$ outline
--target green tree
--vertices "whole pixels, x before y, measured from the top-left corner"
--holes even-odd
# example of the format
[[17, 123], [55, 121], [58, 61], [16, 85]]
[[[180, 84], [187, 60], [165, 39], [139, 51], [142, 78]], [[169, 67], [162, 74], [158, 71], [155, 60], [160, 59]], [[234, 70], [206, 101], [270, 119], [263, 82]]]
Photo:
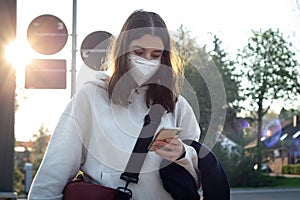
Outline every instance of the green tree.
[[227, 103], [227, 107], [232, 109], [236, 111], [239, 111], [240, 109], [238, 105], [238, 102], [244, 99], [244, 97], [239, 95], [239, 92], [240, 82], [238, 79], [238, 75], [236, 72], [234, 64], [236, 64], [228, 57], [228, 53], [223, 49], [222, 45], [222, 41], [215, 35], [213, 37], [213, 45], [214, 45], [213, 49], [209, 53], [219, 70], [222, 75], [222, 77], [224, 84], [226, 92]]
[[[223, 129], [223, 132], [226, 128], [230, 132], [235, 132], [234, 128], [234, 124], [232, 121], [232, 117], [236, 115], [236, 106], [239, 99], [239, 91], [238, 93], [239, 84], [234, 73], [233, 62], [229, 59], [227, 54], [221, 46], [221, 40], [216, 36], [214, 36], [213, 47], [212, 51], [208, 51], [206, 45], [199, 47], [195, 38], [191, 37], [188, 31], [182, 26], [178, 29], [178, 36], [175, 42], [180, 55], [184, 61], [185, 67], [185, 76], [187, 80], [191, 85], [196, 94], [199, 105], [200, 115], [200, 124], [202, 131], [201, 140], [205, 138], [210, 125], [211, 130], [215, 133]], [[227, 115], [226, 123], [223, 128], [218, 124], [210, 124], [212, 117], [212, 98], [226, 98], [224, 101], [221, 100], [217, 102], [225, 102], [223, 105], [219, 104], [215, 110], [222, 110], [226, 109], [230, 110], [230, 115]], [[224, 83], [226, 95], [223, 96], [218, 94], [218, 84], [214, 84], [221, 79], [223, 85]], [[221, 76], [218, 80], [213, 73], [212, 68], [216, 66], [218, 73]], [[205, 79], [210, 79], [214, 83], [213, 90], [209, 87]], [[213, 136], [217, 134], [209, 134]], [[217, 94], [212, 94], [213, 91]], [[216, 138], [212, 138], [214, 141]]]
[[300, 92], [298, 64], [294, 57], [295, 53], [291, 51], [291, 44], [287, 42], [279, 31], [280, 30], [275, 31], [271, 29], [264, 31], [253, 31], [253, 36], [249, 38], [248, 45], [238, 54], [238, 62], [243, 68], [241, 77], [245, 80], [242, 89], [243, 93], [247, 98], [252, 106], [258, 125], [257, 128], [257, 161], [259, 168], [262, 160], [261, 149], [261, 144], [260, 140], [262, 133], [262, 128], [263, 116], [268, 112], [273, 100], [280, 99], [287, 100], [292, 98]]
[[243, 143], [243, 130], [237, 126], [238, 121], [236, 113], [240, 111], [239, 102], [245, 98], [242, 96], [240, 96], [239, 90], [240, 86], [240, 82], [238, 79], [238, 75], [239, 75], [236, 71], [235, 66], [235, 62], [230, 59], [228, 54], [222, 46], [222, 42], [215, 34], [213, 37], [213, 49], [209, 53], [217, 67], [222, 76], [222, 79], [224, 83], [226, 94], [226, 120], [222, 132], [228, 137], [239, 144]]
[[200, 138], [204, 138], [208, 127], [211, 115], [211, 104], [209, 92], [207, 87], [203, 78], [199, 73], [199, 68], [204, 68], [209, 65], [209, 58], [206, 52], [205, 47], [199, 47], [196, 41], [196, 38], [192, 38], [189, 31], [182, 26], [178, 30], [178, 35], [175, 42], [176, 48], [185, 66], [185, 77], [187, 81], [192, 87], [196, 95], [199, 106], [200, 114], [200, 121], [199, 121], [202, 133]]
[[295, 109], [289, 109], [291, 110], [284, 109], [286, 108], [281, 109], [279, 116], [280, 121], [283, 122], [290, 122], [294, 120], [294, 116], [300, 116], [300, 105], [299, 107]]
[[42, 124], [39, 129], [37, 134], [34, 135], [35, 140], [33, 148], [32, 157], [32, 162], [33, 174], [34, 176], [39, 167], [45, 152], [48, 142], [49, 134], [49, 130]]

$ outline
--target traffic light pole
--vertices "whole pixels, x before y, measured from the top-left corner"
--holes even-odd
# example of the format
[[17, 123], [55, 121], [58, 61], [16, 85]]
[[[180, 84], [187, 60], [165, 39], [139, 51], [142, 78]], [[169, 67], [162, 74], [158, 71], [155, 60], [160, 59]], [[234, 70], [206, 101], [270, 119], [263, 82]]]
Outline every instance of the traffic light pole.
[[9, 42], [16, 38], [16, 0], [0, 0], [0, 26], [1, 24], [0, 33], [0, 199], [16, 199], [16, 195], [14, 192], [13, 182], [14, 172], [14, 144], [15, 140], [14, 135], [15, 96], [16, 80], [15, 71], [10, 64], [7, 63], [5, 56], [5, 49]]

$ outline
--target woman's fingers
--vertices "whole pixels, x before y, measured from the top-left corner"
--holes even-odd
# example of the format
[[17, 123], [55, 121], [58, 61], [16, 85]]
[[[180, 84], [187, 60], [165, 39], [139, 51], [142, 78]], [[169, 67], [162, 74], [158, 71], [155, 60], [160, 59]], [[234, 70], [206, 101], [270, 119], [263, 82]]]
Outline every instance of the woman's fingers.
[[165, 159], [172, 161], [174, 161], [182, 155], [184, 151], [183, 145], [181, 140], [179, 139], [167, 139], [163, 141], [155, 141], [154, 145], [153, 146], [153, 151], [154, 149], [156, 153]]

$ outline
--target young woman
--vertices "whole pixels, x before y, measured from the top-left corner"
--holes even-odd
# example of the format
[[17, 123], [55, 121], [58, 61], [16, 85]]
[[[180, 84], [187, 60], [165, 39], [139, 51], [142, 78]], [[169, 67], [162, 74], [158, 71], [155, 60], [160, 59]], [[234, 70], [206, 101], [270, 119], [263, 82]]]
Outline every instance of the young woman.
[[159, 170], [163, 160], [168, 160], [184, 167], [194, 178], [198, 183], [197, 172], [194, 167], [197, 159], [197, 153], [193, 148], [183, 143], [184, 139], [199, 141], [200, 129], [198, 123], [191, 107], [185, 99], [179, 95], [177, 81], [183, 70], [181, 65], [177, 62], [166, 25], [163, 20], [158, 14], [139, 10], [131, 14], [123, 26], [120, 34], [114, 41], [105, 65], [111, 73], [101, 72], [97, 81], [86, 83], [75, 95], [63, 113], [53, 134], [40, 167], [34, 179], [29, 195], [29, 199], [62, 199], [64, 186], [73, 179], [80, 169], [88, 177], [90, 182], [114, 188], [124, 185], [124, 181], [119, 178], [126, 166], [130, 155], [144, 123], [144, 118], [152, 106], [159, 105], [165, 109], [156, 133], [162, 128], [171, 127], [177, 127], [182, 130], [179, 138], [171, 138], [154, 142], [144, 161], [137, 184], [128, 184], [133, 193], [132, 199], [145, 200], [161, 199], [165, 200], [172, 199], [171, 195], [163, 188]]

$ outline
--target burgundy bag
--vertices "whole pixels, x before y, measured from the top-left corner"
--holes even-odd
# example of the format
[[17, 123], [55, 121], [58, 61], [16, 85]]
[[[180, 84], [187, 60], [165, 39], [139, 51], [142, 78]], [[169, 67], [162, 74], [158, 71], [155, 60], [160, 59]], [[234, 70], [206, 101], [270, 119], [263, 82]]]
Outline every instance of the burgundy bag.
[[66, 200], [73, 200], [77, 199], [92, 200], [96, 199], [100, 200], [103, 199], [108, 200], [112, 200], [114, 199], [115, 189], [103, 186], [90, 183], [86, 182], [83, 180], [79, 179], [75, 179], [65, 186], [63, 193], [64, 195], [63, 199]]

